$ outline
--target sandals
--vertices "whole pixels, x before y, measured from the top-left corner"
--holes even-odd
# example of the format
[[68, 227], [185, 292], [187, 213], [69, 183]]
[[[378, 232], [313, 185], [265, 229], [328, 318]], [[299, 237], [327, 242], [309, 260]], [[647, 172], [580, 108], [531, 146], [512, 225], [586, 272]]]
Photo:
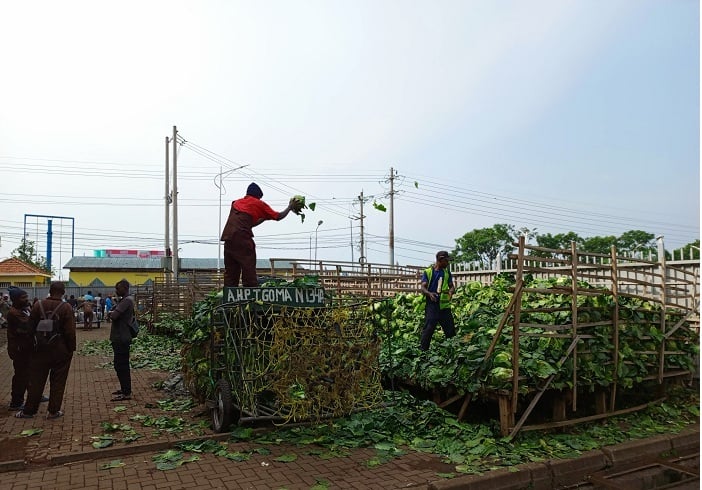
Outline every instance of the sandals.
[[129, 394], [123, 394], [121, 393], [112, 398], [111, 401], [115, 402], [116, 401], [122, 401], [131, 400], [131, 395]]
[[15, 418], [24, 419], [29, 419], [34, 418], [34, 415], [32, 414], [26, 414], [23, 410], [19, 410], [14, 416]]
[[59, 410], [60, 411], [58, 411], [54, 413], [48, 413], [46, 418], [49, 420], [54, 419], [56, 419], [64, 416], [64, 412]]

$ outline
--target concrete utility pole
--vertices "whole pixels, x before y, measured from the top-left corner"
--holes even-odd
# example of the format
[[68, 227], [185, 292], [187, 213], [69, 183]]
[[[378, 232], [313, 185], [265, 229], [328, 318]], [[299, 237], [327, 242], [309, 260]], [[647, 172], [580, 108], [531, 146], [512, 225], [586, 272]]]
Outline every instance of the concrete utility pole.
[[394, 193], [395, 195], [394, 186], [395, 170], [391, 167], [389, 180], [390, 184], [389, 200], [389, 264], [393, 267], [395, 263], [394, 256]]
[[173, 134], [172, 138], [173, 144], [173, 183], [172, 188], [173, 216], [173, 275], [176, 282], [178, 282], [179, 274], [179, 261], [178, 238], [178, 219], [177, 196], [177, 128], [174, 124], [173, 129]]
[[364, 231], [364, 220], [363, 207], [364, 203], [363, 190], [359, 196], [360, 208], [360, 251], [359, 264], [365, 264], [366, 260], [365, 250]]
[[167, 135], [165, 138], [165, 184], [164, 197], [165, 203], [164, 207], [165, 211], [165, 223], [164, 246], [164, 251], [167, 258], [166, 261], [171, 256], [170, 243], [170, 207], [171, 201], [169, 175], [169, 146], [170, 140]]

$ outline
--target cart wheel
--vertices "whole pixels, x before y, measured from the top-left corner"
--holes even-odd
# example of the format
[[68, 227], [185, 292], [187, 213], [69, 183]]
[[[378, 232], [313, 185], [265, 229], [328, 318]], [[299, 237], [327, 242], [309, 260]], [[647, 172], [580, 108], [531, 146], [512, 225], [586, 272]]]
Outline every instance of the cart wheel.
[[213, 430], [218, 433], [224, 432], [229, 428], [233, 421], [233, 403], [231, 389], [226, 379], [219, 379], [215, 388], [215, 406], [212, 410], [212, 416]]

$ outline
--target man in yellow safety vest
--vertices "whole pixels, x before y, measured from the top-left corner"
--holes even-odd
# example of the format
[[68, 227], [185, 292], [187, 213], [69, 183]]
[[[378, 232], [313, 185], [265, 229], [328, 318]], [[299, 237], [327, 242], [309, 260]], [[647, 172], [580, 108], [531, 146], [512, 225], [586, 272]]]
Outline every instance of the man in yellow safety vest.
[[440, 324], [446, 337], [451, 339], [455, 334], [455, 326], [450, 304], [451, 298], [455, 292], [455, 286], [450, 272], [448, 268], [449, 262], [449, 255], [447, 251], [438, 251], [435, 264], [424, 271], [421, 280], [421, 292], [426, 296], [425, 321], [421, 337], [420, 349], [424, 351], [428, 350], [432, 337], [437, 325]]

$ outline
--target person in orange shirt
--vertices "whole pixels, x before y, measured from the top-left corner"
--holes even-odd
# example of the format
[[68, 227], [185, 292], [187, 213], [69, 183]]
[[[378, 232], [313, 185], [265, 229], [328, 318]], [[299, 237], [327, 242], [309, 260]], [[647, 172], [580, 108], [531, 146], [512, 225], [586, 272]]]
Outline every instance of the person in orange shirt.
[[261, 200], [263, 193], [259, 186], [255, 183], [251, 183], [248, 187], [245, 197], [232, 202], [229, 216], [222, 233], [221, 238], [224, 243], [224, 287], [238, 287], [240, 280], [244, 287], [258, 287], [258, 281], [256, 270], [256, 251], [252, 228], [267, 220], [274, 220], [279, 221], [287, 216], [294, 206], [294, 199], [291, 199], [285, 210], [278, 212], [274, 211], [268, 204]]

